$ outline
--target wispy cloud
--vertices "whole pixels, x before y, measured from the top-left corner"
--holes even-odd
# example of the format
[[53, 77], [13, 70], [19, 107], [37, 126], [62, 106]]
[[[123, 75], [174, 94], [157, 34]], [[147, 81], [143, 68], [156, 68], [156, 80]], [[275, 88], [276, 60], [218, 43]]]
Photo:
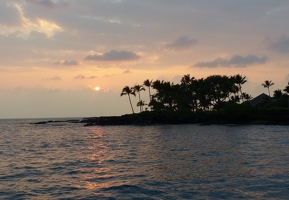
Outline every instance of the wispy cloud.
[[99, 77], [96, 76], [89, 76], [91, 77], [87, 77], [87, 79], [95, 79]]
[[84, 75], [79, 75], [73, 78], [76, 79], [82, 80], [86, 78]]
[[77, 60], [64, 60], [60, 61], [54, 62], [55, 65], [69, 65], [67, 66], [74, 65], [80, 65], [80, 62]]
[[24, 0], [28, 3], [32, 3], [37, 5], [40, 6], [51, 9], [60, 8], [65, 8], [69, 6], [69, 3], [67, 1], [61, 0], [56, 1], [48, 0]]
[[127, 74], [132, 73], [132, 71], [128, 69], [122, 73]]
[[205, 67], [209, 68], [222, 67], [246, 67], [250, 65], [267, 63], [266, 62], [270, 59], [267, 56], [259, 57], [255, 55], [251, 55], [245, 56], [236, 55], [228, 59], [218, 58], [212, 61], [204, 62], [200, 62], [194, 65], [196, 67]]
[[130, 61], [137, 60], [141, 57], [135, 53], [127, 51], [120, 51], [112, 50], [109, 52], [107, 52], [103, 54], [97, 54], [89, 55], [85, 57], [85, 60], [104, 61]]
[[73, 78], [76, 79], [80, 80], [89, 79], [95, 79], [99, 77], [97, 76], [90, 76], [88, 77], [83, 75], [79, 75]]
[[115, 74], [107, 74], [103, 76], [107, 78], [115, 76]]
[[62, 79], [58, 76], [53, 76], [55, 77], [47, 78], [44, 80], [53, 81], [58, 81]]
[[185, 36], [181, 36], [183, 37], [180, 37], [176, 40], [171, 43], [168, 43], [164, 45], [164, 48], [172, 51], [182, 51], [191, 49], [194, 45], [198, 44], [198, 40], [194, 39], [191, 39]]

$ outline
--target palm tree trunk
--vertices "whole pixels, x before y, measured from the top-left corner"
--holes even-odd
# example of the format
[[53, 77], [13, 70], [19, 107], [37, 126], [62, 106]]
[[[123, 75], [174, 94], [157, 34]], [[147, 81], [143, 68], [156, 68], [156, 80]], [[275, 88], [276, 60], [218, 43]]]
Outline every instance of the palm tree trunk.
[[241, 94], [240, 98], [241, 96], [242, 102], [243, 104], [244, 102], [244, 100], [242, 91], [241, 84], [239, 84], [239, 89]]
[[[138, 92], [139, 98], [139, 103], [141, 101], [140, 96], [140, 92]], [[142, 105], [140, 105], [140, 112], [142, 112]]]
[[269, 97], [271, 97], [270, 94], [270, 90], [268, 86], [268, 89]]
[[149, 106], [152, 100], [151, 91], [150, 90], [150, 86], [148, 86], [149, 92], [149, 101], [148, 105], [150, 108], [151, 110], [151, 107]]
[[288, 97], [288, 115], [289, 113], [289, 95]]
[[129, 93], [128, 96], [131, 107], [133, 113], [134, 115], [134, 111], [131, 100]]
[[149, 98], [151, 102], [151, 95], [150, 86], [149, 88]]

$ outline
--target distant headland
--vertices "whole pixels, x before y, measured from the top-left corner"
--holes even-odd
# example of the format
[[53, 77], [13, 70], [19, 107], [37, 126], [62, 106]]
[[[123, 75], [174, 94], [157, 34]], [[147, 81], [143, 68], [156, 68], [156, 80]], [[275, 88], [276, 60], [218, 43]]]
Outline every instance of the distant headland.
[[[261, 124], [268, 124], [289, 125], [289, 81], [283, 90], [279, 89], [273, 91], [273, 95], [271, 98], [270, 87], [275, 84], [269, 80], [265, 80], [260, 86], [268, 89], [268, 95], [263, 93], [254, 98], [250, 95], [242, 91], [242, 86], [247, 82], [246, 77], [238, 74], [234, 76], [229, 76], [213, 75], [206, 78], [196, 79], [188, 74], [182, 77], [179, 84], [175, 84], [168, 81], [157, 80], [153, 81], [148, 79], [144, 81], [143, 85], [136, 85], [133, 87], [125, 86], [122, 90], [120, 96], [127, 95], [132, 114], [128, 114], [120, 116], [106, 116], [85, 118], [79, 121], [69, 120], [69, 122], [78, 123], [83, 123], [87, 126], [100, 125], [143, 125], [166, 124]], [[139, 113], [135, 113], [131, 98], [133, 95], [138, 97], [137, 107], [139, 107]], [[149, 101], [147, 104], [141, 97], [141, 92], [148, 88]], [[43, 122], [36, 122], [35, 124], [55, 123], [58, 121], [45, 121]]]

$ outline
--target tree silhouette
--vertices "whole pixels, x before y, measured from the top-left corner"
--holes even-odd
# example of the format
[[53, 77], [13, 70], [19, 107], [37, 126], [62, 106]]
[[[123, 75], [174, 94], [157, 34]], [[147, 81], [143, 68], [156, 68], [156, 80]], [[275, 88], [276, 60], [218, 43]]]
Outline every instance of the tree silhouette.
[[271, 97], [270, 94], [270, 87], [275, 84], [270, 80], [269, 82], [269, 80], [265, 80], [264, 84], [263, 82], [262, 85], [264, 88], [268, 88], [269, 97]]
[[252, 99], [252, 96], [246, 93], [242, 93], [242, 98], [248, 101]]
[[207, 91], [209, 91], [209, 86], [205, 81], [205, 79], [201, 78], [195, 83], [197, 84], [196, 89], [196, 96], [199, 110], [200, 109], [205, 110], [209, 109], [209, 108], [211, 104], [211, 100], [208, 94], [207, 95]]
[[182, 109], [187, 108], [191, 110], [195, 110], [197, 105], [196, 94], [196, 86], [197, 80], [193, 77], [190, 76], [190, 74], [187, 74], [182, 77], [180, 86], [177, 90], [179, 98], [178, 105], [179, 109]]
[[[134, 91], [138, 93], [139, 101], [140, 102], [141, 102], [140, 92], [143, 91], [145, 91], [145, 88], [143, 86], [139, 85], [135, 85], [134, 87]], [[144, 107], [140, 104], [140, 112], [142, 112], [142, 107]]]
[[283, 91], [287, 93], [288, 95], [289, 93], [289, 81], [288, 84]]
[[[188, 74], [182, 77], [179, 84], [175, 84], [168, 81], [159, 80], [151, 81], [148, 79], [144, 81], [143, 86], [137, 84], [134, 88], [125, 87], [122, 94], [131, 94], [136, 95], [135, 91], [138, 92], [138, 100], [137, 106], [140, 107], [140, 112], [144, 111], [142, 106], [147, 105], [141, 99], [140, 91], [144, 90], [145, 86], [149, 88], [150, 101], [148, 105], [153, 111], [185, 111], [183, 112], [190, 111], [195, 112], [198, 110], [204, 110], [202, 111], [213, 109], [219, 110], [225, 108], [227, 105], [232, 104], [240, 103], [240, 101], [250, 100], [252, 97], [242, 91], [242, 85], [247, 82], [246, 77], [238, 74], [234, 76], [229, 76], [213, 75], [206, 78], [196, 79]], [[155, 93], [151, 95], [151, 88], [154, 88]], [[269, 88], [272, 84], [269, 81]]]
[[245, 75], [244, 77], [239, 74], [238, 74], [234, 76], [233, 77], [233, 78], [235, 82], [235, 85], [236, 83], [241, 94], [240, 97], [241, 95], [242, 102], [244, 102], [244, 96], [242, 90], [242, 85], [246, 83], [247, 82], [246, 77]]
[[137, 107], [142, 107], [146, 105], [145, 103], [146, 102], [142, 100], [137, 103]]
[[273, 95], [275, 99], [276, 97], [277, 99], [282, 97], [283, 94], [281, 90], [280, 89], [276, 89], [278, 90], [275, 90]]
[[134, 114], [134, 111], [131, 100], [130, 95], [134, 95], [135, 97], [135, 92], [133, 88], [128, 87], [130, 86], [126, 86], [122, 89], [121, 96], [126, 95], [128, 95], [129, 100], [130, 104], [133, 114]]
[[230, 99], [230, 95], [234, 90], [234, 83], [231, 78], [227, 76], [213, 75], [208, 77], [204, 80], [204, 83], [208, 89], [207, 94], [210, 100], [210, 104], [215, 108], [219, 111], [226, 100], [226, 99]]
[[152, 87], [156, 90], [156, 92], [152, 97], [152, 102], [153, 103], [149, 104], [153, 106], [153, 109], [162, 109], [164, 108], [173, 109], [174, 99], [175, 101], [176, 94], [174, 91], [174, 84], [167, 81], [166, 82], [157, 80], [152, 83]]
[[150, 89], [152, 85], [152, 80], [147, 79], [147, 80], [144, 81], [143, 85], [147, 87], [148, 87], [149, 96], [150, 102], [151, 100], [151, 96], [152, 98]]

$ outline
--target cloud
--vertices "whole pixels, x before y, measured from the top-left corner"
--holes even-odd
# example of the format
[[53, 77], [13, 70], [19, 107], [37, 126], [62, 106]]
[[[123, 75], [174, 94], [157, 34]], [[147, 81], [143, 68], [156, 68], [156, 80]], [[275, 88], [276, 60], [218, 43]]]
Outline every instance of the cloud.
[[66, 65], [70, 66], [75, 65], [80, 65], [80, 62], [76, 60], [64, 60], [60, 61], [54, 62], [55, 65]]
[[285, 35], [282, 35], [284, 36], [274, 38], [268, 37], [264, 39], [264, 42], [267, 48], [270, 50], [281, 53], [289, 53], [289, 36]]
[[92, 76], [88, 77], [88, 79], [95, 79], [99, 77], [96, 76]]
[[54, 81], [58, 81], [62, 79], [58, 76], [55, 76], [50, 78], [45, 79], [45, 80]]
[[64, 8], [68, 7], [69, 3], [65, 1], [61, 0], [56, 1], [48, 0], [26, 0], [27, 3], [30, 3], [35, 4], [39, 6], [52, 9], [59, 8]]
[[1, 25], [10, 26], [17, 26], [21, 24], [21, 19], [19, 13], [15, 7], [10, 5], [9, 3], [1, 2], [0, 3], [0, 27]]
[[74, 79], [78, 79], [82, 80], [86, 78], [86, 77], [82, 75], [77, 75], [79, 76], [74, 77]]
[[115, 74], [108, 74], [104, 75], [104, 77], [109, 78], [115, 76]]
[[112, 50], [109, 52], [107, 52], [103, 54], [97, 54], [89, 55], [85, 57], [85, 60], [105, 61], [130, 61], [137, 60], [141, 57], [136, 54], [132, 52], [124, 51], [120, 51]]
[[127, 74], [132, 73], [131, 70], [127, 69], [129, 70], [127, 70], [122, 73]]
[[281, 7], [275, 8], [267, 12], [268, 15], [278, 13], [288, 12], [289, 8], [288, 6], [286, 7]]
[[269, 58], [267, 56], [259, 57], [255, 55], [251, 55], [245, 56], [236, 55], [229, 59], [218, 58], [213, 61], [205, 62], [200, 62], [194, 65], [196, 67], [206, 67], [210, 68], [221, 67], [246, 67], [250, 65], [258, 64], [262, 64], [267, 62]]
[[195, 39], [191, 39], [187, 37], [183, 36], [184, 37], [179, 37], [178, 39], [171, 43], [165, 44], [164, 47], [169, 50], [176, 51], [181, 51], [188, 50], [192, 48], [192, 46], [196, 45], [198, 42], [199, 41]]
[[49, 21], [45, 19], [39, 17], [33, 20], [26, 16], [27, 14], [21, 5], [17, 3], [9, 5], [9, 6], [14, 8], [15, 12], [16, 10], [19, 17], [19, 25], [15, 26], [1, 25], [0, 23], [0, 34], [5, 35], [5, 36], [14, 35], [18, 37], [25, 38], [25, 39], [29, 38], [30, 34], [34, 32], [37, 32], [45, 34], [47, 38], [51, 38], [52, 37], [58, 32], [62, 32], [64, 30], [59, 25], [52, 21]]
[[91, 76], [87, 77], [83, 75], [79, 75], [73, 78], [76, 79], [82, 80], [87, 79], [95, 79], [99, 77], [97, 76]]

